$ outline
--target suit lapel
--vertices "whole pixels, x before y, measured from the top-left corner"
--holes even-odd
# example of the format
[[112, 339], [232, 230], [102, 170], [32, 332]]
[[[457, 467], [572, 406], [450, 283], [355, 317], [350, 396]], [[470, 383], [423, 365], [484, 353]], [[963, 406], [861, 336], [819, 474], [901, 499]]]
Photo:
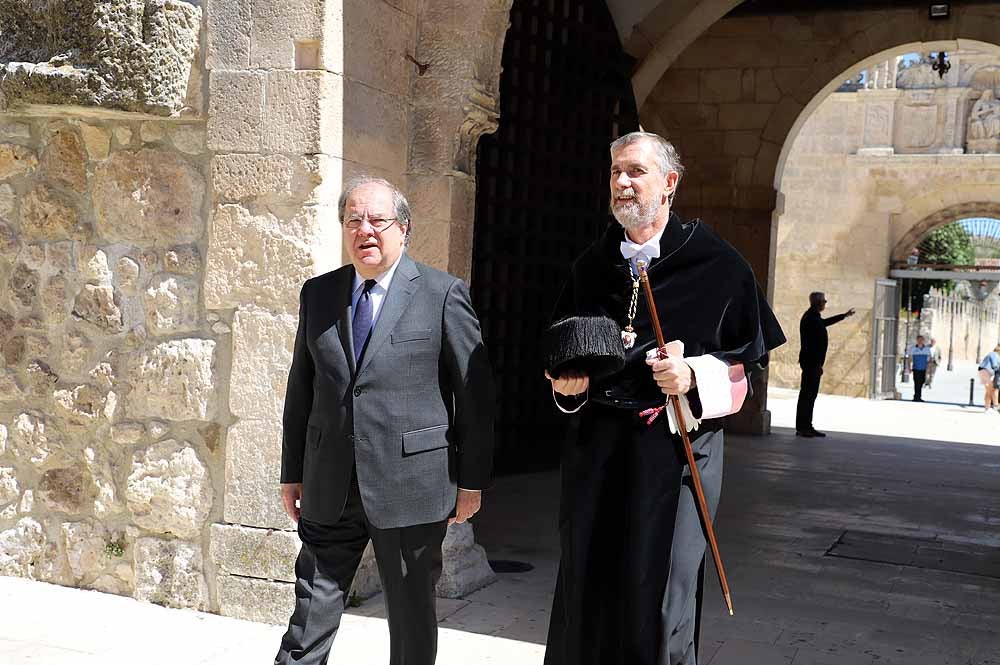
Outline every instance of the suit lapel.
[[353, 335], [352, 322], [353, 318], [352, 299], [355, 269], [352, 267], [344, 272], [344, 279], [337, 285], [334, 306], [337, 314], [336, 325], [339, 337], [346, 356], [346, 359], [352, 375], [356, 372], [353, 344]]
[[[400, 260], [379, 313], [367, 347], [361, 360], [361, 365], [357, 372], [357, 376], [363, 373], [388, 338], [395, 325], [412, 300], [411, 296], [416, 292], [418, 287], [415, 280], [421, 275], [415, 263], [404, 253]], [[353, 361], [353, 350], [350, 357]]]

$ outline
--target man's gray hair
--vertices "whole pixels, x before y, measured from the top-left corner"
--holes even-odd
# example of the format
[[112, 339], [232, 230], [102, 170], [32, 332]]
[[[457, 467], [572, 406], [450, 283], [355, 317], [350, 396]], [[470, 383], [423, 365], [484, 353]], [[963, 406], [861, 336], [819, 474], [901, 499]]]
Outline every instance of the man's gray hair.
[[643, 141], [649, 141], [654, 149], [654, 156], [659, 170], [664, 175], [672, 171], [678, 172], [678, 182], [674, 189], [676, 191], [685, 169], [680, 159], [678, 152], [671, 142], [656, 133], [637, 131], [622, 136], [611, 143], [609, 150], [613, 153], [629, 145]]
[[349, 179], [343, 186], [338, 203], [339, 218], [342, 225], [345, 220], [345, 213], [347, 200], [353, 192], [361, 187], [372, 184], [382, 185], [391, 191], [394, 209], [394, 215], [400, 225], [404, 227], [405, 237], [405, 244], [409, 244], [412, 233], [412, 217], [409, 203], [404, 194], [393, 184], [382, 178], [366, 175], [361, 175]]

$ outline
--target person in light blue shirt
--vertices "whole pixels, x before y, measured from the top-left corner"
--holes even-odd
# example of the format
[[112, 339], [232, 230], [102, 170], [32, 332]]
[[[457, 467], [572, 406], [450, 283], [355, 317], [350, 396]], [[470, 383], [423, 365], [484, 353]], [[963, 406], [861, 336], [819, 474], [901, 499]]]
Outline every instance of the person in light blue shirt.
[[1000, 392], [1000, 344], [998, 344], [993, 351], [987, 354], [979, 365], [979, 373], [980, 381], [984, 386], [985, 393], [984, 400], [985, 411], [990, 412], [999, 405], [998, 392]]
[[922, 395], [922, 390], [926, 379], [927, 369], [932, 353], [931, 348], [925, 344], [925, 339], [922, 335], [918, 335], [916, 339], [916, 344], [911, 348], [910, 353], [912, 365], [912, 373], [914, 385], [914, 402], [923, 402]]

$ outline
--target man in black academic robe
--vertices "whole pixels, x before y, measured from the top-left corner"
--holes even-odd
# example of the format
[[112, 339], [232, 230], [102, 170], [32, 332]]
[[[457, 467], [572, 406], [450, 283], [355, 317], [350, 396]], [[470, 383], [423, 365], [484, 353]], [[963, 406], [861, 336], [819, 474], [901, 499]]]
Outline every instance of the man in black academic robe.
[[810, 306], [800, 319], [800, 343], [799, 364], [802, 372], [796, 412], [796, 435], [804, 437], [826, 437], [825, 433], [816, 430], [813, 425], [813, 417], [814, 405], [819, 393], [820, 384], [828, 347], [828, 334], [826, 328], [852, 316], [856, 312], [853, 308], [841, 314], [829, 317], [824, 319], [821, 314], [825, 309], [827, 301], [823, 292], [814, 292], [809, 295]]
[[[555, 320], [572, 315], [605, 315], [620, 323], [624, 333], [635, 333], [623, 370], [593, 383], [580, 373], [565, 373], [552, 380], [553, 395], [560, 410], [580, 414], [580, 438], [568, 444], [563, 456], [560, 528], [562, 553], [545, 656], [546, 665], [628, 664], [633, 665], [695, 665], [695, 587], [705, 548], [678, 434], [673, 433], [672, 413], [665, 413], [651, 424], [639, 412], [663, 405], [666, 394], [679, 395], [692, 433], [692, 443], [713, 513], [721, 488], [723, 434], [721, 417], [740, 410], [749, 388], [748, 372], [763, 367], [769, 351], [785, 339], [745, 259], [700, 221], [686, 222], [669, 210], [682, 168], [673, 145], [655, 134], [636, 132], [613, 142], [611, 177], [612, 209], [621, 226], [613, 226], [576, 261], [555, 309]], [[683, 342], [684, 350], [662, 360], [646, 359], [657, 346], [646, 304], [634, 280], [639, 261], [646, 263], [665, 339]]]

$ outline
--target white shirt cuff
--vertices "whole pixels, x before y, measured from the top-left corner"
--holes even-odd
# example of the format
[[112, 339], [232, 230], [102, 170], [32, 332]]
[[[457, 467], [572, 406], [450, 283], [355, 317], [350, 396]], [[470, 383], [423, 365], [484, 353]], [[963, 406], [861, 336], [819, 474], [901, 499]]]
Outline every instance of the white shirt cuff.
[[695, 374], [698, 396], [702, 407], [701, 420], [717, 418], [738, 412], [742, 408], [748, 393], [748, 380], [742, 363], [731, 365], [711, 355], [703, 355], [684, 359]]

